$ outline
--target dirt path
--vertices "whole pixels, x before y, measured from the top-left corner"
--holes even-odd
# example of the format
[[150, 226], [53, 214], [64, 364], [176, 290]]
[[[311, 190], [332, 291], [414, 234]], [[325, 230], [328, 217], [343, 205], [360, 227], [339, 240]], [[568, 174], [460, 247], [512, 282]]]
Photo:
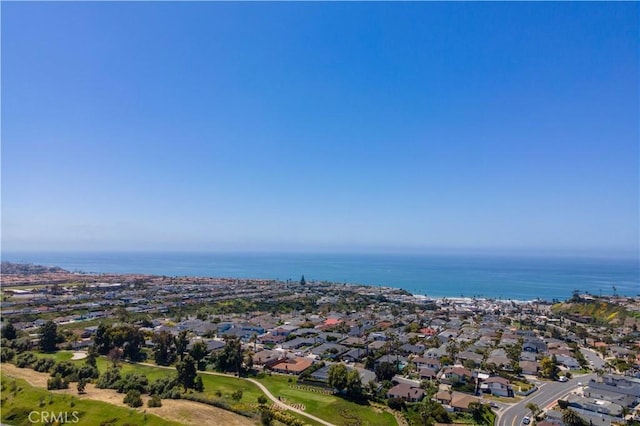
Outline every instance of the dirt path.
[[[165, 419], [178, 422], [185, 425], [194, 426], [210, 425], [251, 426], [256, 425], [252, 420], [225, 410], [199, 403], [183, 400], [162, 400], [162, 407], [151, 408], [147, 407], [148, 395], [142, 395], [144, 406], [137, 409], [141, 411], [146, 410], [147, 413], [154, 414]], [[84, 395], [78, 395], [73, 383], [69, 389], [53, 391], [52, 392], [74, 395], [77, 399], [88, 399], [100, 401], [119, 406], [129, 408], [123, 401], [124, 395], [113, 390], [96, 388], [93, 384], [88, 384]], [[2, 373], [9, 377], [24, 379], [31, 385], [35, 387], [46, 388], [49, 375], [45, 373], [40, 373], [27, 368], [17, 368], [14, 364], [3, 363], [1, 367]]]
[[[286, 410], [290, 410], [320, 423], [326, 426], [335, 426], [335, 425], [320, 418], [305, 412], [299, 409], [286, 404], [275, 397], [262, 383], [250, 378], [240, 378], [246, 380], [254, 384], [273, 402], [278, 406]], [[203, 374], [231, 377], [238, 377], [228, 374], [205, 371], [199, 371]], [[154, 364], [146, 363], [140, 363], [143, 365], [159, 368], [171, 369], [174, 370], [173, 367], [158, 366]]]

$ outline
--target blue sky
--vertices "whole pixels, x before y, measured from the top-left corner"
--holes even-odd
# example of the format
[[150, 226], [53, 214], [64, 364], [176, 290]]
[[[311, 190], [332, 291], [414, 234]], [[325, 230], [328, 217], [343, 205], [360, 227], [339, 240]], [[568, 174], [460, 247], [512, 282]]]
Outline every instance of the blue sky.
[[2, 250], [300, 250], [304, 251], [547, 250], [637, 253], [639, 236], [639, 3], [122, 3], [118, 2], [2, 3]]

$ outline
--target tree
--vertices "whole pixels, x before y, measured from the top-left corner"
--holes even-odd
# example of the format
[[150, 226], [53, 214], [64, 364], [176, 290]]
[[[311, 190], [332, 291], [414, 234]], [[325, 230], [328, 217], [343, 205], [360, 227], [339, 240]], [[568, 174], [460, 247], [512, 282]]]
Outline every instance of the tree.
[[394, 364], [387, 362], [381, 362], [375, 369], [376, 378], [380, 381], [385, 381], [390, 380], [398, 373], [397, 368]]
[[43, 325], [41, 326], [39, 331], [40, 337], [39, 347], [42, 352], [53, 352], [56, 350], [57, 334], [57, 325], [52, 321], [48, 321]]
[[216, 367], [218, 370], [226, 372], [231, 371], [237, 371], [239, 375], [242, 373], [242, 352], [240, 340], [234, 336], [225, 336], [225, 346], [220, 353], [216, 355], [215, 360]]
[[134, 408], [139, 407], [143, 405], [143, 402], [141, 398], [141, 393], [137, 390], [133, 389], [128, 391], [123, 401], [126, 404]]
[[197, 375], [194, 381], [194, 390], [198, 392], [203, 392], [204, 390], [204, 385], [201, 376]]
[[132, 361], [139, 361], [145, 357], [141, 350], [145, 340], [141, 331], [137, 328], [129, 324], [122, 324], [108, 328], [105, 324], [99, 324], [94, 340], [98, 353], [105, 355], [115, 348], [122, 349], [122, 356]]
[[363, 392], [362, 387], [362, 383], [359, 372], [353, 368], [352, 370], [348, 371], [346, 378], [346, 391], [348, 395], [352, 398], [356, 399], [361, 397]]
[[587, 423], [573, 410], [568, 408], [563, 411], [562, 419], [563, 423], [567, 426], [586, 426]]
[[209, 352], [205, 343], [200, 341], [198, 341], [193, 344], [191, 349], [189, 350], [189, 354], [193, 357], [196, 362], [197, 368], [199, 370], [204, 370], [204, 365], [202, 361], [208, 354]]
[[540, 363], [541, 367], [540, 373], [543, 377], [551, 379], [555, 379], [558, 375], [559, 369], [554, 358], [556, 357], [550, 357], [546, 356], [542, 358]]
[[94, 368], [97, 368], [97, 357], [98, 355], [97, 350], [95, 345], [91, 345], [88, 350], [87, 354], [87, 358], [85, 360], [85, 364]]
[[109, 327], [103, 323], [99, 323], [98, 327], [94, 336], [94, 346], [96, 347], [98, 354], [105, 355], [108, 353], [111, 348], [111, 344], [108, 333]]
[[328, 372], [328, 381], [329, 385], [341, 392], [347, 387], [347, 369], [345, 365], [340, 363], [330, 365]]
[[153, 351], [154, 357], [156, 364], [164, 366], [169, 365], [175, 361], [176, 356], [173, 336], [165, 330], [153, 335], [152, 340], [154, 344]]
[[183, 359], [184, 353], [187, 349], [188, 343], [189, 343], [188, 334], [186, 330], [182, 330], [178, 335], [175, 340], [176, 353], [180, 358], [181, 361]]
[[470, 413], [471, 413], [473, 418], [478, 424], [481, 422], [484, 409], [483, 408], [482, 404], [479, 402], [472, 402], [468, 404], [468, 409]]
[[187, 354], [183, 359], [176, 364], [176, 367], [178, 383], [182, 385], [186, 392], [189, 388], [193, 388], [195, 383], [195, 379], [197, 375], [197, 371], [195, 365], [195, 360], [191, 356]]
[[525, 405], [525, 408], [531, 411], [531, 416], [533, 419], [537, 419], [537, 417], [541, 412], [542, 411], [538, 405], [534, 403], [530, 402]]
[[84, 394], [85, 392], [86, 385], [88, 381], [89, 380], [85, 378], [81, 378], [78, 382], [77, 386], [77, 390], [78, 394]]
[[265, 405], [268, 401], [267, 397], [265, 395], [261, 395], [259, 396], [258, 396], [257, 400], [260, 406]]
[[13, 323], [9, 322], [8, 324], [1, 328], [1, 337], [6, 339], [9, 340], [15, 340], [17, 336], [17, 331]]

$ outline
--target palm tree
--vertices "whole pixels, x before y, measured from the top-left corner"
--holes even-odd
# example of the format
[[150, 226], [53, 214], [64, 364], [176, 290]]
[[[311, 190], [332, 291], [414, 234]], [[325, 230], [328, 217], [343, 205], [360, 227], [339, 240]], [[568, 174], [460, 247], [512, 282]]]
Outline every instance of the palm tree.
[[534, 420], [538, 418], [536, 417], [540, 414], [541, 410], [539, 406], [537, 404], [530, 402], [525, 405], [525, 408], [531, 411], [531, 415]]
[[565, 425], [570, 426], [584, 426], [585, 424], [584, 420], [573, 410], [568, 408], [563, 411], [562, 420]]

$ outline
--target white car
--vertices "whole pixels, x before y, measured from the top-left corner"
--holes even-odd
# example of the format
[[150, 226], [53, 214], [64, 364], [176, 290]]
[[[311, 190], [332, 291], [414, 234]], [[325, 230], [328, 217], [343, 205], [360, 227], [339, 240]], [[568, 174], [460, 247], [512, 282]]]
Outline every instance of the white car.
[[530, 419], [528, 416], [523, 418], [522, 423], [523, 424], [527, 425], [530, 424]]
[[569, 379], [565, 376], [560, 376], [558, 379], [559, 382], [567, 382], [568, 380]]

